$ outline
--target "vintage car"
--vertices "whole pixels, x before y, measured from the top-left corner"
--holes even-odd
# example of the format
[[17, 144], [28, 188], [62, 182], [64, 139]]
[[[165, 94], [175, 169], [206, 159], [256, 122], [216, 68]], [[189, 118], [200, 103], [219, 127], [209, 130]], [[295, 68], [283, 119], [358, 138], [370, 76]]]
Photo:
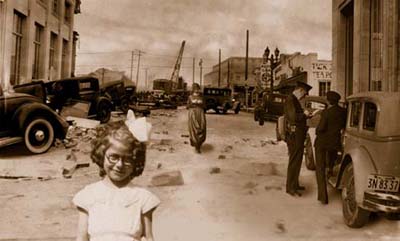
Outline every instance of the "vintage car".
[[221, 110], [225, 115], [229, 109], [233, 110], [235, 114], [238, 114], [241, 106], [240, 101], [235, 100], [232, 96], [232, 90], [228, 88], [205, 87], [203, 90], [203, 94], [204, 100], [206, 107], [205, 106], [205, 111], [212, 109], [218, 114]]
[[400, 115], [400, 92], [366, 92], [364, 93], [358, 93], [348, 97], [348, 111], [347, 122], [343, 140], [343, 151], [334, 168], [334, 175], [330, 177], [329, 182], [336, 188], [342, 191], [343, 214], [345, 222], [349, 227], [356, 228], [361, 227], [367, 223], [371, 212], [382, 212], [388, 214], [400, 215], [400, 127], [399, 123]]
[[254, 114], [254, 120], [259, 122], [259, 125], [264, 125], [265, 120], [266, 121], [271, 121], [269, 120], [275, 121], [277, 120], [279, 116], [283, 115], [283, 106], [285, 101], [287, 97], [287, 95], [282, 94], [278, 93], [274, 93], [264, 92], [260, 101], [256, 104]]
[[129, 105], [132, 104], [131, 101], [131, 97], [125, 86], [124, 81], [120, 80], [116, 80], [118, 81], [112, 81], [104, 83], [100, 85], [100, 92], [102, 96], [106, 96], [107, 97], [112, 101], [113, 107], [114, 110], [118, 108], [122, 111], [126, 113], [129, 109]]
[[[3, 92], [0, 86], [0, 147], [23, 142], [28, 150], [33, 153], [38, 154], [46, 152], [52, 145], [55, 139], [55, 138], [64, 139], [68, 129], [69, 125], [65, 120], [49, 107], [43, 103], [45, 99], [23, 93], [13, 93]], [[36, 91], [44, 93], [43, 89], [36, 88]]]
[[48, 105], [55, 110], [62, 112], [64, 107], [73, 105], [80, 102], [89, 105], [86, 118], [91, 118], [99, 120], [101, 123], [105, 123], [109, 121], [113, 107], [111, 99], [105, 95], [102, 95], [100, 90], [98, 78], [85, 76], [83, 77], [76, 77], [57, 80], [45, 83]]

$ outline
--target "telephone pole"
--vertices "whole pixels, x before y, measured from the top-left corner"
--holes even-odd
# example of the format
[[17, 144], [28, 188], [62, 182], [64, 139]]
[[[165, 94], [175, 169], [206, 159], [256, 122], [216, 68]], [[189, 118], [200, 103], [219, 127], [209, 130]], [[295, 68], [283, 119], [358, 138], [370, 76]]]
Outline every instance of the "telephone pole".
[[218, 70], [219, 68], [218, 77], [218, 87], [220, 87], [221, 79], [221, 49], [219, 49], [219, 66]]
[[130, 74], [130, 78], [133, 83], [133, 78], [132, 80], [133, 74], [133, 67], [134, 55], [134, 51], [131, 51], [131, 59]]
[[135, 50], [138, 51], [138, 63], [137, 67], [136, 82], [136, 89], [138, 89], [139, 74], [140, 64], [140, 59], [141, 55], [145, 53], [146, 52], [139, 50]]
[[199, 62], [200, 70], [200, 86], [202, 86], [202, 65], [203, 61], [201, 58]]
[[192, 84], [195, 83], [195, 58], [193, 58], [193, 71]]

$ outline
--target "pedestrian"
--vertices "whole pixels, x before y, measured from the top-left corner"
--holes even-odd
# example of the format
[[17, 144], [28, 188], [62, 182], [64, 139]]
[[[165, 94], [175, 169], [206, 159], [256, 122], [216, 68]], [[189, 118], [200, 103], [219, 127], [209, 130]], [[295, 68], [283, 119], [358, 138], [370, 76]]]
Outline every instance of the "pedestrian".
[[306, 134], [308, 129], [306, 125], [306, 119], [312, 115], [306, 110], [304, 111], [299, 101], [304, 98], [312, 87], [304, 82], [297, 81], [295, 89], [287, 98], [284, 105], [284, 115], [286, 122], [286, 142], [288, 147], [289, 159], [287, 171], [286, 192], [292, 196], [301, 196], [300, 191], [305, 190], [305, 187], [299, 184], [299, 177], [303, 156]]
[[339, 106], [338, 103], [341, 97], [337, 92], [329, 91], [327, 93], [328, 107], [321, 112], [321, 118], [316, 130], [316, 137], [314, 145], [315, 146], [316, 162], [316, 175], [318, 190], [318, 200], [324, 204], [328, 204], [328, 199], [326, 183], [327, 176], [326, 175], [326, 169], [328, 169], [328, 176], [332, 175], [333, 167], [338, 156], [337, 154], [341, 149], [341, 131], [345, 128], [346, 120], [346, 109]]
[[190, 138], [190, 142], [191, 146], [194, 146], [197, 153], [201, 153], [201, 146], [206, 139], [206, 119], [204, 109], [205, 108], [204, 101], [202, 94], [200, 90], [200, 84], [194, 83], [192, 87], [192, 94], [189, 96], [187, 105], [188, 111], [188, 126]]
[[127, 121], [109, 124], [102, 130], [98, 130], [97, 137], [92, 143], [91, 160], [99, 166], [101, 179], [103, 180], [87, 185], [73, 197], [73, 202], [77, 207], [79, 215], [77, 237], [77, 241], [140, 241], [144, 236], [146, 240], [153, 240], [152, 225], [152, 215], [155, 208], [159, 205], [160, 201], [155, 195], [143, 188], [129, 185], [132, 179], [142, 174], [145, 163], [146, 142], [149, 139], [151, 124], [146, 122], [145, 117], [135, 119], [133, 112], [129, 110]]

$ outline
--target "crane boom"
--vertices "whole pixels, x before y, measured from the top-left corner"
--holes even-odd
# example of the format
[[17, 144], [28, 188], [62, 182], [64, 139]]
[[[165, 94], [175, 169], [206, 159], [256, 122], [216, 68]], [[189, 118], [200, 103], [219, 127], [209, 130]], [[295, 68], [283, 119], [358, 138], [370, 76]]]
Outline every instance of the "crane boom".
[[172, 73], [170, 81], [171, 81], [171, 87], [173, 84], [173, 82], [178, 83], [180, 67], [181, 67], [182, 58], [185, 44], [185, 40], [184, 40], [181, 45], [181, 47], [176, 61], [174, 69]]

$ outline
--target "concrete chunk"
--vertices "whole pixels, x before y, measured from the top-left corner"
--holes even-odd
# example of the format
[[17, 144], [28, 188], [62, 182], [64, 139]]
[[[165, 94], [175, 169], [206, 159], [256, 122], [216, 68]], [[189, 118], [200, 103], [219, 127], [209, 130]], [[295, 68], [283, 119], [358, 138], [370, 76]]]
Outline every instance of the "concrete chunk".
[[170, 186], [183, 185], [184, 183], [184, 181], [182, 175], [180, 171], [176, 170], [177, 171], [170, 171], [159, 174], [152, 177], [151, 184], [154, 186]]

